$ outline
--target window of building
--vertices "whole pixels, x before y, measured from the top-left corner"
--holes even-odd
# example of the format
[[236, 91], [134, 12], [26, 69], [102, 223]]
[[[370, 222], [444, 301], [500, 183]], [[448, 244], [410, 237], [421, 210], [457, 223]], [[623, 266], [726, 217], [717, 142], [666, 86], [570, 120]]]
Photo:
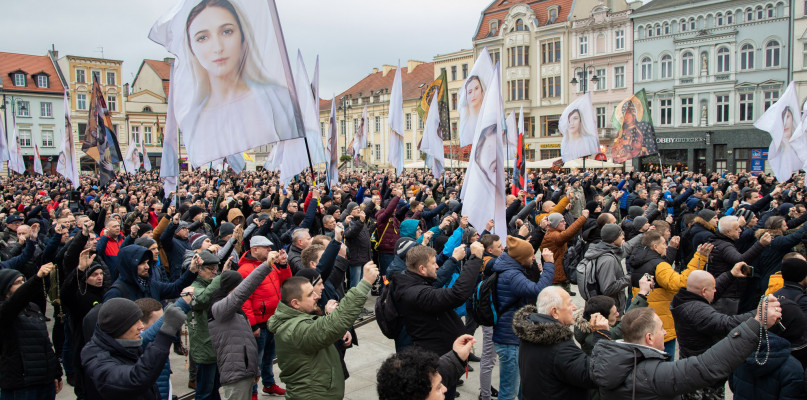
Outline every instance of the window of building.
[[730, 11], [726, 13], [726, 23], [729, 25], [733, 24], [733, 13]]
[[718, 26], [722, 26], [724, 23], [724, 18], [722, 13], [718, 13], [716, 16], [717, 27]]
[[354, 129], [353, 130], [354, 134], [358, 132], [358, 118], [354, 118], [353, 121], [353, 125]]
[[494, 66], [498, 63], [500, 62], [500, 55], [501, 57], [500, 50], [498, 49], [496, 49], [492, 51], [491, 50], [490, 54], [492, 62]]
[[780, 53], [781, 51], [779, 41], [773, 40], [767, 43], [765, 47], [765, 64], [766, 68], [779, 67], [780, 63]]
[[517, 19], [515, 25], [515, 30], [518, 31], [526, 31], [528, 30], [522, 19]]
[[694, 56], [692, 52], [687, 51], [683, 54], [682, 59], [682, 76], [689, 76], [694, 75]]
[[449, 78], [453, 81], [457, 80], [457, 66], [451, 66], [451, 78]]
[[48, 88], [49, 86], [49, 77], [46, 75], [38, 75], [37, 78], [37, 86], [40, 88]]
[[803, 46], [803, 68], [807, 68], [807, 43], [804, 43]]
[[616, 88], [624, 88], [625, 86], [625, 67], [623, 66], [618, 66], [614, 68], [615, 79], [614, 84], [615, 89]]
[[17, 132], [19, 132], [19, 140], [20, 146], [25, 147], [32, 147], [32, 134], [30, 129], [21, 129]]
[[406, 142], [408, 143], [405, 143], [406, 158], [407, 160], [411, 160], [412, 158], [412, 143]]
[[52, 130], [43, 130], [42, 133], [42, 143], [43, 147], [53, 147], [54, 145], [54, 134]]
[[717, 72], [722, 73], [729, 72], [730, 68], [730, 58], [729, 51], [728, 47], [720, 47], [717, 52]]
[[560, 41], [559, 40], [555, 41], [545, 42], [542, 45], [542, 64], [557, 63], [561, 61], [561, 52]]
[[661, 125], [672, 125], [672, 99], [661, 99], [660, 102], [660, 110], [661, 114], [660, 119]]
[[144, 139], [144, 143], [147, 144], [151, 144], [152, 142], [152, 127], [150, 126], [145, 126], [143, 127]]
[[669, 35], [670, 33], [670, 24], [668, 22], [664, 22], [663, 26], [665, 35]]
[[561, 149], [541, 149], [540, 152], [541, 160], [551, 159], [561, 157], [560, 150]]
[[508, 82], [508, 87], [510, 94], [510, 101], [523, 100], [529, 99], [529, 93], [528, 95], [529, 87], [529, 80], [514, 80]]
[[661, 59], [661, 79], [667, 79], [672, 78], [673, 74], [672, 73], [673, 64], [671, 55], [665, 54]]
[[418, 116], [418, 129], [423, 130], [424, 128], [424, 120]]
[[660, 36], [662, 31], [661, 30], [661, 26], [660, 24], [656, 24], [654, 27], [656, 36]]
[[558, 16], [558, 11], [559, 11], [557, 6], [550, 8], [549, 9], [549, 19], [548, 23], [553, 23], [557, 20]]
[[[754, 68], [754, 49], [753, 45], [747, 43], [742, 45], [740, 53], [741, 70], [749, 70]], [[807, 50], [807, 44], [805, 44], [805, 50]]]
[[462, 64], [462, 79], [467, 79], [468, 75], [468, 64], [466, 63], [464, 64]]
[[25, 74], [21, 73], [15, 73], [14, 76], [14, 85], [20, 87], [25, 87], [26, 85], [26, 78]]
[[20, 117], [29, 117], [30, 115], [30, 105], [29, 101], [17, 101], [17, 113], [16, 115]]
[[77, 110], [87, 110], [87, 95], [82, 93], [78, 93], [76, 96], [76, 106]]
[[716, 98], [717, 111], [716, 120], [719, 123], [725, 123], [729, 122], [729, 95], [717, 95]]
[[686, 21], [684, 20], [680, 20], [680, 30], [681, 32], [685, 32], [688, 30], [688, 26]]
[[646, 36], [648, 37], [652, 37], [653, 35], [653, 30], [652, 26], [647, 26], [646, 31]]
[[492, 20], [491, 20], [489, 24], [490, 35], [492, 36], [497, 35], [498, 31], [498, 20], [494, 20], [496, 19]]
[[739, 120], [742, 122], [749, 122], [753, 120], [753, 93], [741, 93], [739, 96]]
[[321, 134], [324, 138], [326, 134], [325, 122], [321, 122]]
[[764, 96], [764, 111], [768, 110], [769, 107], [778, 100], [779, 96], [779, 90], [766, 90], [763, 92]]
[[588, 54], [588, 37], [586, 36], [581, 36], [583, 37], [579, 37], [579, 53], [580, 55], [584, 55]]
[[406, 113], [405, 116], [405, 130], [409, 131], [412, 129], [411, 118], [411, 113]]
[[607, 81], [606, 70], [605, 68], [601, 68], [596, 70], [596, 75], [598, 78], [597, 86], [597, 90], [606, 90], [607, 88]]
[[763, 9], [761, 6], [757, 6], [756, 9], [756, 16], [758, 20], [762, 20], [764, 18], [764, 14]]
[[534, 115], [529, 117], [524, 118], [524, 135], [526, 135], [526, 137], [534, 138], [536, 130], [535, 129], [536, 124], [535, 123], [535, 119]]
[[376, 162], [381, 160], [381, 148], [380, 144], [375, 144], [375, 150], [374, 154]]
[[137, 143], [141, 142], [140, 141], [140, 137], [139, 126], [132, 126], [131, 129], [131, 136], [133, 141]]
[[681, 124], [693, 124], [693, 109], [694, 99], [690, 97], [688, 98], [681, 98]]
[[551, 115], [547, 116], [540, 116], [541, 126], [541, 137], [553, 137], [561, 135], [558, 129], [559, 125], [558, 126], [560, 115]]
[[775, 11], [773, 7], [769, 4], [766, 6], [766, 10], [767, 18], [774, 18], [775, 16]]
[[525, 66], [529, 65], [529, 46], [514, 46], [516, 47], [508, 48], [507, 50], [510, 66]]
[[110, 112], [118, 111], [117, 110], [117, 99], [115, 95], [111, 95], [107, 96], [107, 107]]
[[86, 83], [86, 71], [82, 69], [76, 69], [76, 79], [77, 83]]
[[727, 171], [727, 146], [724, 144], [720, 144], [718, 145], [714, 145], [715, 170], [719, 175]]
[[458, 97], [457, 93], [453, 93], [452, 92], [451, 97], [452, 110], [457, 110], [457, 105]]
[[615, 33], [615, 46], [616, 50], [623, 50], [625, 47], [625, 31], [623, 30], [617, 30]]
[[107, 85], [111, 86], [115, 86], [116, 84], [116, 73], [113, 71], [109, 71], [106, 75], [106, 79]]
[[689, 20], [690, 30], [695, 30], [696, 28], [696, 22], [694, 18], [690, 18]]
[[374, 119], [375, 130], [374, 131], [375, 133], [379, 133], [381, 130], [381, 125], [380, 116], [375, 116]]
[[52, 103], [50, 102], [41, 102], [40, 105], [41, 113], [41, 117], [53, 117], [52, 112]]
[[641, 60], [641, 80], [643, 81], [652, 80], [652, 60], [648, 57], [643, 57]]
[[746, 22], [750, 22], [754, 20], [754, 13], [752, 9], [751, 8], [747, 8], [745, 11], [746, 18]]
[[604, 107], [597, 107], [595, 110], [596, 114], [597, 128], [605, 128], [606, 126], [606, 108]]
[[561, 97], [560, 76], [543, 78], [542, 79], [542, 97], [544, 98]]

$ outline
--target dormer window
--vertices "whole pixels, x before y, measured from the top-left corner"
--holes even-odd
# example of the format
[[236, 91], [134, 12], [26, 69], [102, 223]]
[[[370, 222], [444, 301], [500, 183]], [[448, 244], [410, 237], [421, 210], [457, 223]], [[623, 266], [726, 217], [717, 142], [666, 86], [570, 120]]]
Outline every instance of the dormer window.
[[557, 20], [559, 12], [559, 8], [558, 6], [554, 6], [548, 9], [548, 24], [552, 24], [553, 23]]
[[18, 72], [14, 74], [14, 85], [20, 87], [25, 87], [26, 85], [26, 77], [24, 73]]
[[515, 25], [515, 30], [518, 31], [527, 31], [527, 28], [522, 19], [517, 19]]
[[498, 30], [498, 20], [497, 20], [493, 19], [495, 20], [491, 20], [489, 25], [490, 35], [496, 35]]
[[38, 75], [37, 78], [37, 87], [40, 88], [48, 88], [49, 86], [49, 77], [46, 75]]

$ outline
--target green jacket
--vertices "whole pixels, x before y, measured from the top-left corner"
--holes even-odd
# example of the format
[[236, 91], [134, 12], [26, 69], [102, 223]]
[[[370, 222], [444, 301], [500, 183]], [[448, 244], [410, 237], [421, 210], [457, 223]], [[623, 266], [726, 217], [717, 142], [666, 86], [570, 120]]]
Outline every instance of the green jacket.
[[286, 386], [286, 399], [340, 399], [344, 398], [345, 380], [339, 355], [334, 345], [353, 325], [359, 315], [371, 288], [370, 284], [363, 280], [358, 285], [348, 291], [334, 312], [325, 316], [315, 316], [298, 311], [280, 302], [273, 316], [267, 322], [268, 329], [274, 333], [278, 363], [281, 371], [280, 378]]
[[210, 334], [208, 328], [208, 312], [211, 294], [216, 290], [220, 288], [220, 276], [210, 279], [204, 279], [199, 275], [191, 285], [194, 289], [194, 298], [191, 311], [188, 315], [187, 322], [189, 332], [190, 350], [190, 354], [194, 362], [201, 364], [216, 364], [217, 361], [216, 354], [212, 346]]

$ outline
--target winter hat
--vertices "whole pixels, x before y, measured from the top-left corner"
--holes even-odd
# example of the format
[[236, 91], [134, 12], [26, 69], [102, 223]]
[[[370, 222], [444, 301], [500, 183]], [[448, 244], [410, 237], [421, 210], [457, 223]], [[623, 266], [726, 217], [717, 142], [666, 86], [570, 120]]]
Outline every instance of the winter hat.
[[209, 239], [210, 238], [206, 235], [199, 233], [194, 233], [190, 238], [191, 248], [192, 250], [196, 250], [200, 249], [205, 239]]
[[794, 206], [794, 204], [785, 202], [787, 203], [782, 203], [777, 209], [778, 215], [783, 216], [787, 216], [790, 211]]
[[407, 237], [401, 236], [395, 245], [395, 255], [401, 258], [405, 259], [407, 251], [418, 244], [414, 239]]
[[531, 245], [526, 241], [509, 235], [506, 240], [508, 255], [517, 261], [522, 266], [527, 266], [531, 265], [532, 259], [535, 253]]
[[315, 286], [321, 279], [321, 275], [317, 271], [316, 269], [304, 268], [297, 272], [296, 276], [299, 276], [308, 279], [311, 284]]
[[138, 235], [142, 235], [146, 232], [151, 231], [153, 231], [153, 227], [148, 223], [139, 223], [137, 224], [138, 228]]
[[293, 214], [292, 219], [293, 222], [295, 226], [299, 226], [303, 221], [305, 218], [305, 213], [301, 212], [302, 211], [298, 211]]
[[641, 216], [644, 212], [644, 211], [640, 206], [636, 206], [634, 205], [629, 207], [628, 212], [629, 217], [631, 220], [637, 218], [635, 217]]
[[348, 215], [359, 205], [355, 202], [351, 201], [351, 203], [350, 201], [345, 209], [344, 215]]
[[[562, 215], [559, 213], [552, 212], [548, 217], [548, 220], [551, 228], [557, 228], [560, 223], [564, 220]], [[509, 243], [508, 246], [509, 248]]]
[[239, 272], [231, 270], [228, 270], [221, 273], [220, 277], [220, 288], [224, 293], [228, 293], [233, 290], [242, 282], [243, 278]]
[[709, 221], [718, 215], [712, 210], [708, 209], [704, 209], [698, 212], [698, 216], [706, 221]]
[[189, 226], [188, 222], [184, 221], [180, 221], [177, 228], [177, 231], [183, 229], [188, 229], [189, 227]]
[[200, 207], [195, 205], [189, 208], [187, 214], [187, 220], [191, 220], [204, 211], [205, 210]]
[[611, 243], [615, 242], [622, 233], [622, 230], [620, 226], [616, 224], [607, 224], [602, 227], [600, 236], [601, 236], [602, 241], [607, 243]]
[[99, 263], [92, 263], [87, 269], [84, 274], [85, 274], [85, 278], [87, 278], [91, 276], [96, 270], [100, 270], [103, 269], [103, 265]]
[[689, 209], [694, 211], [697, 207], [700, 201], [698, 198], [692, 197], [693, 198], [689, 198], [686, 202], [686, 204]]
[[400, 227], [399, 231], [401, 237], [407, 237], [411, 238], [416, 239], [416, 231], [420, 220], [412, 219], [407, 219], [400, 223]]
[[13, 215], [9, 215], [6, 219], [6, 224], [9, 224], [20, 221], [23, 221], [23, 218], [16, 214], [11, 214]]
[[272, 208], [272, 202], [270, 198], [265, 198], [260, 201], [260, 206], [262, 210], [267, 210]]
[[595, 201], [590, 201], [586, 203], [585, 208], [586, 209], [588, 210], [590, 214], [589, 216], [591, 217], [596, 211], [595, 211], [599, 205], [599, 203]]
[[641, 229], [648, 223], [648, 219], [646, 217], [642, 216], [638, 216], [633, 220], [633, 224], [634, 230], [638, 231], [637, 232]]
[[800, 282], [804, 280], [807, 276], [807, 261], [802, 260], [798, 258], [793, 258], [782, 261], [782, 268], [781, 266], [782, 277], [784, 281], [795, 282]]
[[327, 208], [326, 213], [328, 215], [333, 215], [338, 209], [339, 211], [339, 206], [333, 205], [332, 205]]
[[134, 242], [134, 244], [148, 249], [150, 246], [156, 243], [156, 241], [151, 238], [147, 237], [143, 237], [136, 239]]
[[0, 271], [0, 294], [4, 299], [6, 294], [9, 290], [17, 278], [22, 275], [19, 271], [12, 269], [4, 269]]
[[456, 200], [454, 200], [452, 199], [447, 202], [448, 209], [451, 210], [455, 209], [459, 204], [460, 203]]
[[632, 206], [636, 206], [640, 208], [646, 205], [646, 200], [641, 198], [638, 198], [633, 201]]
[[273, 245], [273, 244], [269, 239], [264, 236], [253, 236], [250, 240], [250, 247], [269, 247]]
[[427, 208], [435, 204], [437, 204], [436, 203], [435, 199], [431, 197], [427, 197], [424, 201], [424, 206]]
[[230, 222], [225, 222], [223, 223], [222, 223], [219, 229], [219, 238], [223, 238], [234, 233], [235, 225]]
[[750, 221], [753, 217], [754, 215], [752, 211], [748, 209], [744, 208], [739, 208], [741, 209], [736, 210], [734, 214], [737, 218], [742, 217], [746, 220], [746, 222]]
[[209, 265], [218, 265], [220, 262], [219, 258], [211, 252], [206, 250], [199, 253], [202, 263], [202, 265], [206, 266]]
[[320, 204], [324, 204], [330, 201], [332, 201], [332, 198], [328, 195], [324, 195], [320, 197]]
[[466, 228], [462, 235], [461, 242], [463, 244], [469, 244], [472, 237], [477, 234], [477, 230], [473, 227], [468, 226], [470, 227]]
[[103, 303], [98, 314], [98, 328], [103, 332], [114, 338], [118, 338], [128, 331], [130, 328], [142, 318], [143, 313], [138, 305], [134, 302], [125, 298], [112, 298]]

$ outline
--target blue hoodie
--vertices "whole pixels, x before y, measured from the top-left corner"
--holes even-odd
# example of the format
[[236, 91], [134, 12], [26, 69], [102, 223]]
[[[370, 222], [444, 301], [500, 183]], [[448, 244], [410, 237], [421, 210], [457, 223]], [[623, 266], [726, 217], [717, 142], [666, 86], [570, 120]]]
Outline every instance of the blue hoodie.
[[152, 280], [153, 269], [149, 268], [149, 277], [138, 279], [137, 272], [138, 265], [143, 261], [152, 259], [152, 253], [147, 249], [136, 244], [122, 248], [118, 255], [120, 260], [119, 269], [119, 276], [110, 289], [104, 294], [104, 301], [112, 298], [121, 297], [135, 301], [141, 298], [150, 297], [159, 300], [178, 298], [183, 288], [190, 286], [195, 279], [197, 274], [185, 271], [179, 279], [171, 283]]

